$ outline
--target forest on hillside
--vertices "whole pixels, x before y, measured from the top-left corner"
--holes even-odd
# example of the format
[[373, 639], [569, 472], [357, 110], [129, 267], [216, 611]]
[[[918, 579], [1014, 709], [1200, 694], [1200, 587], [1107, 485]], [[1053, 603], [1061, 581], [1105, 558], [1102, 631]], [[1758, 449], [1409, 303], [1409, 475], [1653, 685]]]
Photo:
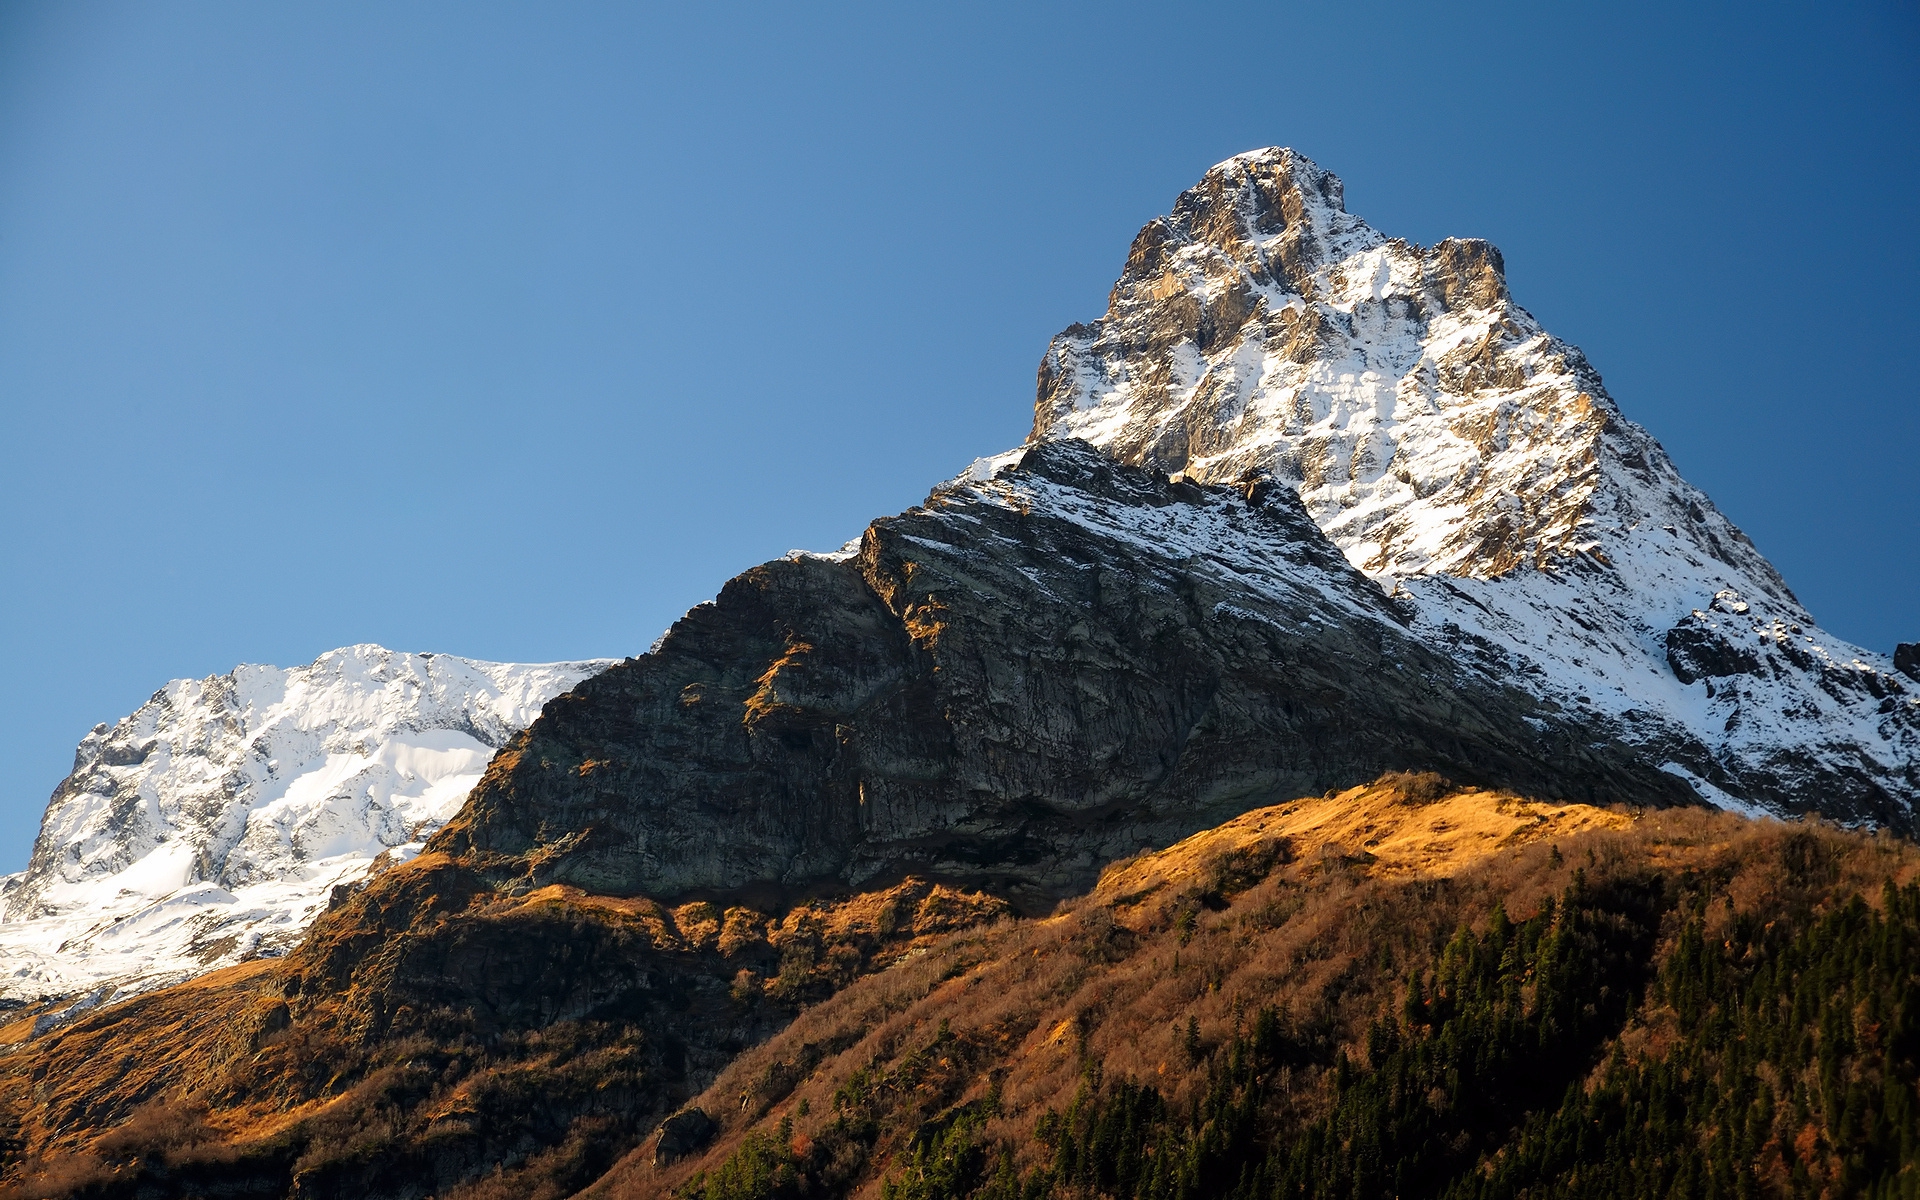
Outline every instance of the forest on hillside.
[[[1234, 878], [1233, 862], [1161, 901], [1153, 919], [1121, 925], [1111, 904], [1077, 908], [1055, 944], [1020, 943], [1013, 961], [1058, 964], [1022, 982], [1056, 1007], [1031, 1025], [1043, 1033], [1064, 1015], [1072, 1048], [1049, 1073], [1024, 1060], [1050, 1047], [1007, 1033], [1036, 1012], [991, 986], [942, 1000], [940, 983], [898, 1015], [898, 1046], [821, 1078], [824, 1104], [802, 1089], [674, 1190], [686, 1200], [828, 1197], [878, 1190], [888, 1200], [1041, 1200], [1047, 1198], [1298, 1200], [1590, 1198], [1920, 1197], [1920, 883], [1911, 882], [1912, 854], [1893, 843], [1811, 826], [1732, 827], [1734, 818], [1672, 813], [1619, 834], [1524, 849], [1456, 881], [1363, 879], [1352, 860], [1277, 861], [1264, 879]], [[995, 966], [960, 954], [948, 966], [958, 980]], [[1292, 975], [1296, 986], [1244, 986]], [[1124, 1031], [1103, 1039], [1103, 1016]]]

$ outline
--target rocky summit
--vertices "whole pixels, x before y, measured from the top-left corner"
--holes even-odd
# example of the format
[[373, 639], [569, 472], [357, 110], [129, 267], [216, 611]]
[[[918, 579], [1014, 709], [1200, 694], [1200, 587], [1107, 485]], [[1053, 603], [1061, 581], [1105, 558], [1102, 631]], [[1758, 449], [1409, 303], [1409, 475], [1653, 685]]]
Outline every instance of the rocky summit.
[[1378, 233], [1344, 209], [1341, 181], [1294, 151], [1270, 148], [1222, 162], [1137, 236], [1103, 318], [1055, 337], [1040, 367], [1033, 440], [1081, 437], [1126, 462], [1208, 482], [1264, 471], [1296, 490], [1318, 526], [1355, 566], [1396, 593], [1423, 642], [1450, 656], [1482, 659], [1487, 669], [1621, 742], [1717, 804], [1911, 828], [1920, 782], [1920, 694], [1892, 659], [1824, 633], [1749, 539], [1682, 477], [1654, 438], [1623, 416], [1581, 351], [1549, 333], [1509, 295], [1501, 252], [1485, 242], [1452, 238], [1426, 249]]
[[[1494, 247], [1459, 239], [1425, 249], [1380, 235], [1345, 210], [1340, 181], [1291, 150], [1261, 150], [1221, 163], [1137, 236], [1103, 318], [1055, 337], [1040, 366], [1033, 434], [830, 554], [795, 553], [737, 576], [637, 658], [526, 669], [352, 648], [299, 671], [184, 682], [85, 744], [0, 923], [71, 920], [72, 889], [112, 880], [138, 912], [44, 953], [72, 972], [126, 929], [193, 929], [207, 972], [135, 995], [52, 984], [21, 994], [0, 1038], [0, 1182], [33, 1196], [894, 1198], [1919, 1194], [1920, 888], [1920, 668], [1911, 644], [1880, 656], [1823, 633], [1760, 553], [1618, 408], [1588, 361], [1513, 303]], [[186, 905], [236, 913], [263, 883], [307, 889], [271, 926], [186, 921]]]

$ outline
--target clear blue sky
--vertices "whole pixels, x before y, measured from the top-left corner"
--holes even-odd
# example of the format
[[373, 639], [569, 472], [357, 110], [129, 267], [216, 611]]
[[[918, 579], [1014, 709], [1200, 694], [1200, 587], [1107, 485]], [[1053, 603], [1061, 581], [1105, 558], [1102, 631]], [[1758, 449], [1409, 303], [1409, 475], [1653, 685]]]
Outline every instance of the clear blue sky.
[[352, 641], [518, 661], [634, 653], [736, 571], [795, 547], [832, 547], [1028, 429], [1035, 366], [1051, 333], [1099, 313], [1134, 232], [1215, 160], [1269, 143], [1293, 145], [1345, 178], [1349, 207], [1384, 231], [1421, 242], [1472, 234], [1502, 246], [1517, 299], [1593, 359], [1619, 401], [1768, 553], [1823, 624], [1881, 651], [1920, 635], [1920, 17], [1915, 5], [1205, 5], [487, 5], [461, 4], [6, 4], [0, 20], [0, 870], [23, 863], [41, 808], [89, 726], [127, 714], [167, 678], [223, 672], [242, 660], [292, 665]]

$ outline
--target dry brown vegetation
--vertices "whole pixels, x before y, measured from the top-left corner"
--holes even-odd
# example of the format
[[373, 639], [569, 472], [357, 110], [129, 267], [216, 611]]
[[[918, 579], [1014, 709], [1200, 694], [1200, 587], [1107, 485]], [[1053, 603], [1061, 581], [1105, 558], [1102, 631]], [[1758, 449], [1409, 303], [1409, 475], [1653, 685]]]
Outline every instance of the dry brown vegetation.
[[763, 1039], [802, 1006], [959, 928], [1000, 921], [1009, 911], [1001, 901], [916, 880], [856, 897], [798, 905], [779, 916], [696, 901], [670, 910], [647, 899], [596, 897], [562, 886], [505, 896], [442, 856], [430, 855], [382, 876], [286, 962], [255, 962], [89, 1014], [0, 1058], [0, 1095], [8, 1123], [7, 1182], [19, 1197], [93, 1194], [429, 1195], [481, 1179], [480, 1194], [567, 1195], [589, 1182], [741, 1047]]
[[[890, 1169], [956, 1117], [993, 1101], [983, 1140], [1017, 1148], [1021, 1170], [1046, 1151], [1032, 1136], [1041, 1114], [1066, 1110], [1093, 1065], [1104, 1078], [1148, 1081], [1180, 1112], [1206, 1090], [1212, 1052], [1248, 1030], [1258, 1009], [1277, 1009], [1293, 1043], [1309, 1051], [1279, 1085], [1304, 1119], [1328, 1105], [1332, 1067], [1342, 1053], [1364, 1064], [1368, 1026], [1399, 1003], [1407, 968], [1429, 962], [1461, 925], [1483, 924], [1497, 904], [1522, 920], [1581, 875], [1588, 885], [1704, 886], [1717, 900], [1707, 920], [1724, 925], [1741, 913], [1811, 914], [1857, 894], [1874, 898], [1888, 879], [1902, 884], [1920, 875], [1920, 852], [1904, 841], [1697, 810], [1666, 810], [1639, 815], [1438, 786], [1432, 777], [1412, 776], [1251, 814], [1168, 849], [1111, 867], [1093, 893], [1047, 918], [958, 935], [923, 956], [850, 986], [732, 1064], [697, 1101], [726, 1126], [706, 1153], [663, 1170], [632, 1154], [587, 1194], [608, 1197], [658, 1196], [701, 1186], [753, 1137], [787, 1143], [800, 1164], [833, 1147], [810, 1194], [877, 1195]], [[1631, 1055], [1660, 1053], [1658, 1018], [1626, 1029], [1618, 1043]]]
[[[1401, 984], [1464, 926], [1484, 925], [1496, 905], [1520, 921], [1582, 877], [1587, 885], [1703, 895], [1707, 933], [1755, 916], [1797, 920], [1920, 874], [1920, 851], [1900, 840], [1688, 809], [1632, 813], [1453, 787], [1430, 775], [1406, 775], [1245, 815], [1169, 848], [1112, 865], [1091, 893], [1042, 918], [1017, 919], [1002, 901], [921, 881], [770, 913], [706, 900], [672, 906], [551, 887], [511, 896], [456, 861], [432, 854], [380, 877], [284, 962], [250, 964], [92, 1013], [0, 1057], [9, 1194], [25, 1197], [239, 1194], [440, 1196], [440, 1200], [650, 1196], [703, 1188], [749, 1147], [769, 1147], [808, 1170], [807, 1195], [877, 1195], [907, 1154], [964, 1116], [1032, 1169], [1041, 1114], [1064, 1111], [1089, 1075], [1150, 1083], [1176, 1111], [1206, 1091], [1215, 1055], [1270, 1008], [1284, 1024], [1291, 1056], [1276, 1080], [1282, 1106], [1304, 1120], [1329, 1106], [1336, 1061], [1367, 1062], [1369, 1026], [1401, 1001]], [[668, 1113], [692, 1101], [721, 1124], [705, 1151], [657, 1169], [646, 1136]], [[1628, 1057], [1657, 1059], [1673, 1041], [1672, 1022], [1651, 1008], [1614, 1039]], [[1662, 954], [1677, 934], [1661, 924]]]

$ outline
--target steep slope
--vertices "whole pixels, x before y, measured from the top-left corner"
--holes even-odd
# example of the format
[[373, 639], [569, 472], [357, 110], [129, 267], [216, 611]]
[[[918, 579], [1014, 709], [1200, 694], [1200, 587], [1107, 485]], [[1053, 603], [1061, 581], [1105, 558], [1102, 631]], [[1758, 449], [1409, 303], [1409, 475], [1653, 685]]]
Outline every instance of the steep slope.
[[264, 954], [284, 953], [326, 903], [334, 886], [363, 877], [376, 859], [401, 862], [456, 812], [497, 748], [532, 721], [544, 704], [608, 663], [500, 664], [362, 645], [333, 651], [300, 668], [244, 665], [225, 675], [171, 682], [128, 718], [95, 728], [79, 745], [73, 771], [53, 793], [27, 870], [6, 878], [0, 934], [0, 997], [22, 1000], [79, 993], [82, 1006]]
[[1499, 679], [1425, 649], [1387, 598], [1320, 535], [1289, 491], [1254, 477], [1235, 488], [1172, 483], [1075, 443], [1048, 442], [934, 492], [925, 506], [872, 524], [855, 552], [794, 558], [750, 571], [674, 626], [653, 653], [612, 668], [554, 703], [503, 755], [435, 846], [489, 865], [494, 878], [654, 896], [866, 886], [910, 872], [996, 890], [1042, 908], [1088, 885], [1104, 863], [1283, 797], [1348, 785], [1391, 769], [1433, 765], [1467, 778], [1554, 795], [1645, 803], [1686, 801], [1686, 788]]
[[1222, 162], [1137, 236], [1103, 318], [1057, 336], [1041, 364], [1033, 439], [1082, 438], [1127, 461], [1200, 480], [1231, 480], [1261, 469], [1294, 486], [1318, 524], [1356, 566], [1409, 600], [1413, 623], [1436, 650], [1471, 658], [1631, 744], [1716, 802], [1910, 826], [1920, 787], [1920, 692], [1888, 659], [1822, 632], [1750, 541], [1681, 476], [1652, 436], [1622, 415], [1589, 362], [1512, 302], [1497, 249], [1481, 241], [1450, 239], [1426, 249], [1384, 236], [1344, 210], [1341, 181], [1291, 150], [1268, 149]]
[[1403, 777], [1262, 811], [1109, 870], [1094, 890], [1046, 918], [956, 935], [915, 963], [854, 983], [736, 1062], [694, 1103], [723, 1126], [701, 1152], [673, 1161], [644, 1145], [585, 1194], [596, 1199], [737, 1197], [1140, 1198], [1423, 1196], [1907, 1195], [1920, 1184], [1920, 1089], [1920, 857], [1910, 844], [1690, 809], [1640, 815], [1450, 787], [1432, 776]]

